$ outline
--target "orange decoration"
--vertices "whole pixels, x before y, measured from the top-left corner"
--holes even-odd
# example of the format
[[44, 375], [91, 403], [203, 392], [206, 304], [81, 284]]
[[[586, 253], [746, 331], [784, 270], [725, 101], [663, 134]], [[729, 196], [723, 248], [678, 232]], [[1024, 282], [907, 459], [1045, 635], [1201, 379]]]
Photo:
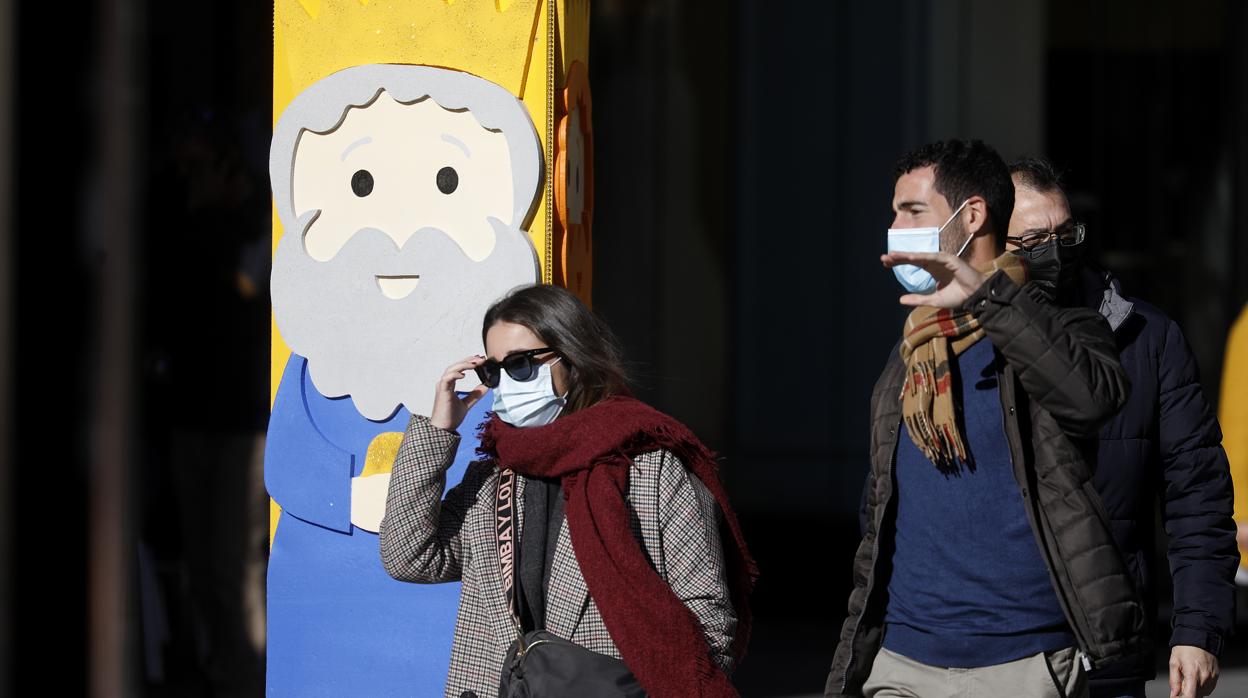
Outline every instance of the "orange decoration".
[[568, 68], [565, 87], [557, 106], [558, 121], [554, 173], [554, 193], [557, 214], [554, 221], [555, 282], [574, 292], [587, 305], [591, 305], [592, 271], [593, 155], [592, 104], [587, 68], [581, 61], [575, 61]]

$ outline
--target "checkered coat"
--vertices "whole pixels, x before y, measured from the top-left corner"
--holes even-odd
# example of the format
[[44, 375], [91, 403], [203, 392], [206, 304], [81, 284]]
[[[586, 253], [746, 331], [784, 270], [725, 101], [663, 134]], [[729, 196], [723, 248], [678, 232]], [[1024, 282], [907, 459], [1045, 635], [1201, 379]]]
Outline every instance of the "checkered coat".
[[[426, 417], [416, 415], [411, 418], [391, 474], [385, 517], [380, 528], [381, 555], [386, 570], [397, 579], [418, 583], [463, 582], [445, 697], [449, 698], [496, 697], [505, 654], [518, 633], [504, 597], [494, 525], [494, 500], [498, 469], [493, 460], [470, 463], [461, 483], [444, 494], [446, 470], [452, 462], [460, 436], [433, 426]], [[707, 489], [670, 452], [658, 451], [636, 457], [630, 473], [629, 500], [634, 535], [641, 543], [653, 567], [701, 622], [714, 661], [726, 670], [731, 669], [731, 646], [738, 621], [729, 596], [719, 531], [717, 506]], [[588, 591], [573, 550], [565, 521], [560, 531], [547, 589], [546, 630], [591, 650], [618, 658], [618, 651]], [[517, 477], [517, 534], [523, 535], [525, 477]]]

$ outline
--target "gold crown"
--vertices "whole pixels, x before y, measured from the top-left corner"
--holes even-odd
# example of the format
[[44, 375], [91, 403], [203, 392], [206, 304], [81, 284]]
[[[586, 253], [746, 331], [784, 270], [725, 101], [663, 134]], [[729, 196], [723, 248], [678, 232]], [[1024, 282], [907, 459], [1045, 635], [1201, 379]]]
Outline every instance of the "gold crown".
[[275, 0], [275, 80], [289, 80], [285, 85], [275, 84], [275, 92], [295, 95], [317, 80], [346, 67], [371, 63], [399, 63], [431, 65], [463, 70], [500, 84], [515, 94], [522, 94], [522, 82], [527, 79], [526, 70], [545, 72], [545, 56], [536, 55], [534, 38], [544, 37], [545, 0]]

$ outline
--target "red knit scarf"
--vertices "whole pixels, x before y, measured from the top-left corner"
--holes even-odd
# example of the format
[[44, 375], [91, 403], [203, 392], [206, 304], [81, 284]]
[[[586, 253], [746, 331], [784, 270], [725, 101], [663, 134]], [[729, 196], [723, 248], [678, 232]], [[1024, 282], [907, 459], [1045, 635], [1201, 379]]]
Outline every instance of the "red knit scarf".
[[728, 534], [723, 537], [731, 597], [739, 621], [732, 650], [737, 661], [743, 656], [752, 623], [747, 599], [758, 573], [719, 478], [713, 454], [684, 425], [631, 397], [616, 396], [542, 427], [516, 428], [493, 416], [482, 432], [479, 453], [526, 477], [561, 478], [570, 537], [585, 583], [621, 656], [647, 693], [657, 697], [737, 696], [737, 692], [726, 675], [713, 662], [699, 621], [650, 565], [639, 541], [632, 535], [628, 505], [629, 471], [634, 457], [661, 449], [671, 452], [705, 485], [719, 505]]

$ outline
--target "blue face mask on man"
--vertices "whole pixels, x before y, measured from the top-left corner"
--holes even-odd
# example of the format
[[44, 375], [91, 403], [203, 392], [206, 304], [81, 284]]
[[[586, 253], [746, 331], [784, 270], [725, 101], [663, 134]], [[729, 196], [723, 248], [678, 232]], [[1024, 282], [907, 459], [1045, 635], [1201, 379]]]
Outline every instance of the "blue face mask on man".
[[[940, 227], [931, 227], [896, 229], [890, 228], [887, 232], [887, 252], [940, 252], [940, 234], [968, 203], [969, 199], [962, 203]], [[908, 291], [912, 293], [926, 294], [934, 291], [937, 284], [930, 272], [916, 265], [899, 265], [892, 268], [895, 276], [901, 285]], [[969, 236], [955, 255], [960, 257], [965, 250], [973, 236]]]
[[562, 397], [555, 394], [551, 369], [552, 365], [563, 359], [561, 357], [550, 363], [544, 363], [537, 367], [535, 376], [526, 381], [517, 381], [505, 371], [501, 373], [498, 386], [494, 389], [493, 402], [493, 410], [502, 421], [517, 427], [528, 427], [543, 426], [553, 422], [566, 404], [566, 394]]

